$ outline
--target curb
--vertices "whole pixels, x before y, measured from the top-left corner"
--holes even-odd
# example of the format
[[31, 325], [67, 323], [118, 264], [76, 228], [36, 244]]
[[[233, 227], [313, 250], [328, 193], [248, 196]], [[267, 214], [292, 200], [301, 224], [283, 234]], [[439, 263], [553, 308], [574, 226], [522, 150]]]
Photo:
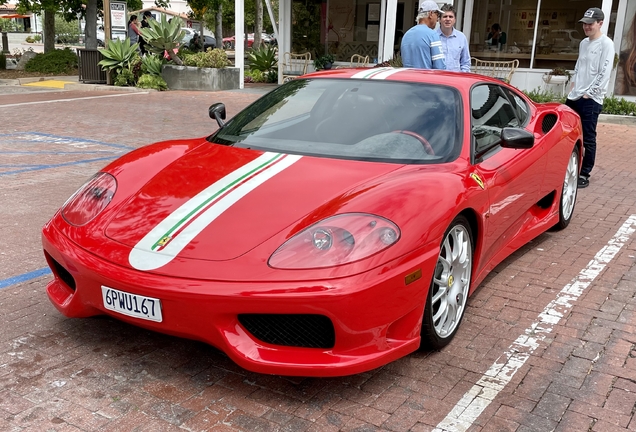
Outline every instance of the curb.
[[629, 125], [636, 125], [636, 116], [615, 115], [601, 114], [600, 113], [598, 121], [600, 122], [614, 124]]
[[85, 91], [106, 91], [127, 92], [131, 93], [146, 92], [155, 92], [159, 90], [153, 89], [145, 89], [134, 87], [123, 87], [111, 85], [97, 84], [71, 83], [64, 85], [64, 90]]
[[43, 76], [39, 77], [30, 77], [20, 78], [14, 79], [21, 85], [35, 82], [56, 80], [57, 81], [71, 81], [75, 82], [78, 81], [78, 76]]

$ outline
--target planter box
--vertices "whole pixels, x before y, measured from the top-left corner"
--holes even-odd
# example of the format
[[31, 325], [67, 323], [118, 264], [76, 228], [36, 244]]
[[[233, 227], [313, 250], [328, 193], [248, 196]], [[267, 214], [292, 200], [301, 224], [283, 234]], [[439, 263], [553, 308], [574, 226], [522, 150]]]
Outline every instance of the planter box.
[[220, 69], [210, 68], [200, 68], [187, 66], [165, 65], [162, 68], [162, 75], [170, 90], [187, 90], [214, 91], [236, 89], [240, 89], [240, 70], [237, 68], [229, 67]]

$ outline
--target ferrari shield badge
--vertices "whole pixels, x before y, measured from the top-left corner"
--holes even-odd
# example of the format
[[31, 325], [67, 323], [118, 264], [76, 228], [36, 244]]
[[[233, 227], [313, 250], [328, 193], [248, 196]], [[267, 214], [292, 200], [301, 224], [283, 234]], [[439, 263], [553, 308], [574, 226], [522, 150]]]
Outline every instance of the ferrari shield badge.
[[483, 181], [480, 176], [476, 173], [471, 173], [470, 176], [479, 186], [482, 190], [485, 189], [485, 186]]

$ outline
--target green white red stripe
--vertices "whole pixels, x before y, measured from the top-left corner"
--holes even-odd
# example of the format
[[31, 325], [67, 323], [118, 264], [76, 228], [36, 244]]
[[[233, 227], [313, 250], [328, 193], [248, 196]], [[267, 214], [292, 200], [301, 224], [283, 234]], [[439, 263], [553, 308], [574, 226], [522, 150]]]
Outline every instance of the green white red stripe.
[[182, 205], [154, 228], [134, 246], [129, 255], [129, 261], [131, 266], [139, 270], [154, 270], [167, 264], [171, 261], [201, 232], [213, 221], [240, 199], [256, 188], [300, 159], [301, 156], [267, 152], [254, 160], [232, 172], [208, 187]]
[[374, 68], [358, 72], [351, 76], [351, 78], [362, 79], [369, 79], [382, 80], [396, 73], [401, 72], [405, 70], [404, 68], [383, 67], [381, 68]]

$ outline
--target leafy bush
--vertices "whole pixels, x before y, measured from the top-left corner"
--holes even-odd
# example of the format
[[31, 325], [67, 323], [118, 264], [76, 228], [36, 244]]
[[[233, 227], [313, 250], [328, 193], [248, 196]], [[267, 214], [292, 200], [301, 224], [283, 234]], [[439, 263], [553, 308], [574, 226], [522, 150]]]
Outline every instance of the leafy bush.
[[523, 91], [529, 98], [535, 102], [539, 103], [556, 102], [565, 103], [566, 96], [562, 96], [550, 90], [541, 90], [539, 87], [531, 91]]
[[31, 36], [27, 36], [25, 40], [25, 42], [30, 43], [34, 43], [35, 41], [35, 39]]
[[261, 71], [256, 69], [252, 70], [245, 70], [244, 81], [244, 82], [249, 83], [255, 83], [266, 82], [266, 78], [265, 74]]
[[34, 41], [36, 42], [40, 42], [42, 40], [42, 36], [39, 34], [37, 34], [33, 36]]
[[11, 19], [0, 18], [0, 27], [3, 31], [10, 32], [14, 32], [18, 30], [18, 25]]
[[0, 70], [5, 70], [6, 68], [6, 61], [7, 59], [5, 54], [0, 49]]
[[142, 74], [137, 83], [137, 87], [147, 89], [156, 89], [162, 91], [167, 90], [168, 86], [164, 79], [160, 76], [152, 74]]
[[120, 74], [123, 69], [131, 69], [131, 65], [134, 64], [136, 58], [138, 58], [137, 50], [138, 44], [136, 43], [131, 46], [128, 37], [124, 40], [113, 40], [109, 42], [108, 46], [109, 47], [100, 51], [105, 58], [98, 63], [104, 71], [113, 71], [117, 74]]
[[154, 55], [147, 55], [142, 58], [142, 74], [148, 74], [157, 76], [161, 76], [162, 68], [163, 63], [164, 65], [164, 59], [158, 56]]
[[123, 68], [117, 75], [114, 81], [114, 86], [135, 86], [135, 77], [132, 71], [127, 68]]
[[202, 52], [184, 55], [183, 64], [187, 66], [217, 68], [223, 68], [230, 65], [226, 52], [222, 49], [217, 48], [213, 49], [209, 48], [206, 52]]
[[25, 64], [25, 70], [31, 72], [37, 72], [47, 74], [66, 74], [71, 72], [78, 67], [78, 59], [76, 54], [66, 47], [65, 49], [51, 51], [47, 53], [39, 53]]
[[623, 115], [632, 116], [636, 116], [636, 103], [628, 101], [623, 98], [619, 99], [615, 97], [606, 97], [604, 101], [602, 112], [604, 114]]
[[79, 38], [80, 34], [76, 19], [70, 22], [68, 22], [61, 14], [55, 14], [55, 31], [56, 35], [55, 37], [57, 43], [68, 44], [75, 43], [79, 42]]
[[[602, 110], [602, 114], [621, 115], [636, 116], [636, 103], [628, 101], [622, 98], [619, 99], [613, 96], [605, 98]], [[565, 103], [568, 96], [562, 96], [551, 91], [536, 89], [531, 91], [523, 91], [531, 100], [538, 103], [555, 102]]]
[[273, 69], [269, 71], [268, 71], [266, 75], [266, 82], [271, 83], [277, 83], [278, 81], [278, 71], [277, 69]]
[[249, 65], [251, 70], [257, 70], [262, 72], [266, 72], [277, 67], [278, 62], [277, 57], [277, 50], [273, 46], [267, 45], [261, 45], [261, 47], [257, 49], [252, 49], [247, 55]]
[[160, 21], [156, 20], [149, 20], [150, 27], [141, 28], [141, 33], [147, 44], [147, 48], [153, 53], [162, 56], [166, 51], [174, 63], [182, 66], [183, 63], [178, 54], [173, 51], [177, 48], [184, 37], [185, 33], [181, 28], [182, 22], [180, 19], [174, 19], [169, 22], [163, 13]]

